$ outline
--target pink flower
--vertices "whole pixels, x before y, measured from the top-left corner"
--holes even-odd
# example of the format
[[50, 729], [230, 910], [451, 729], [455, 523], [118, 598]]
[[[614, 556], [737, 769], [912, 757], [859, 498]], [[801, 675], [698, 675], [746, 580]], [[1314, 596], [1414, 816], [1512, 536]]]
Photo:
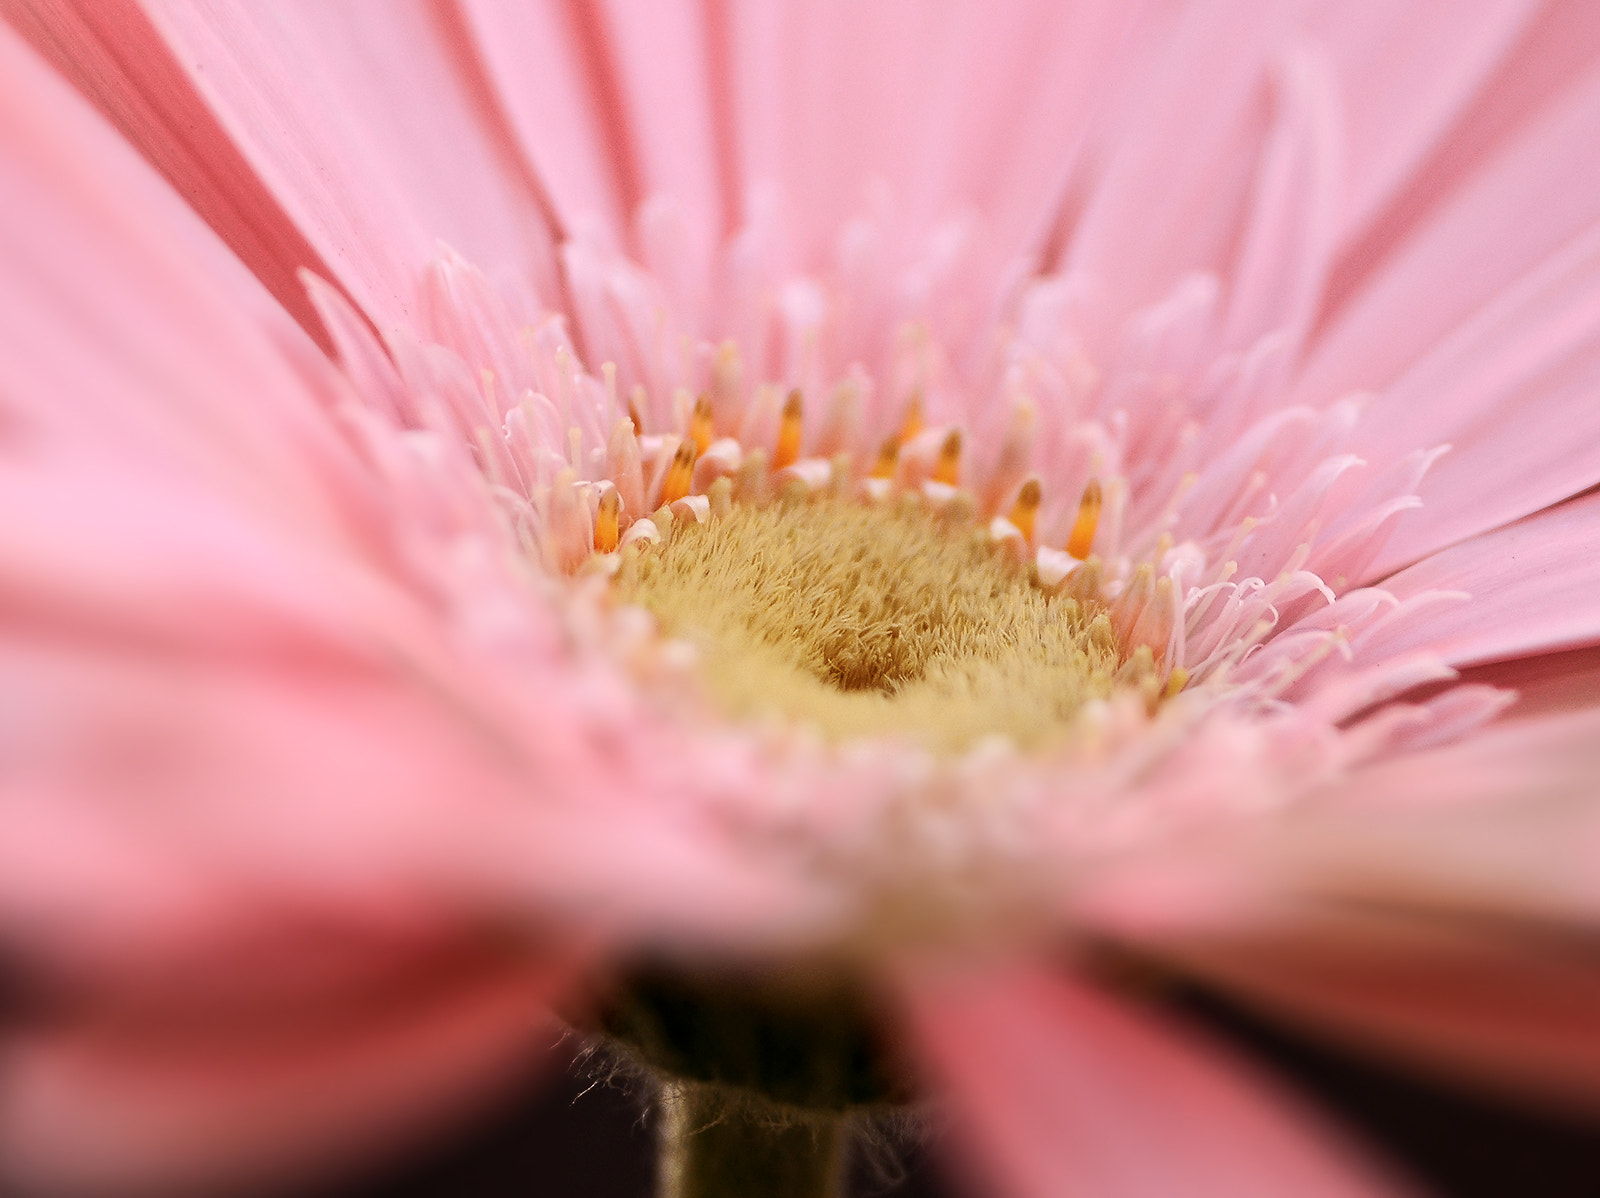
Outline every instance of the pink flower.
[[[1014, 1194], [1371, 1194], [1389, 1184], [1263, 1081], [1115, 985], [1107, 959], [1159, 962], [1326, 1029], [1471, 1078], [1592, 1109], [1600, 1096], [1600, 979], [1584, 946], [1600, 914], [1598, 861], [1600, 407], [1600, 12], [1527, 2], [967, 6], [369, 4], [118, 3], [6, 3], [0, 55], [0, 529], [1, 938], [23, 984], [0, 1078], [0, 1143], [13, 1181], [107, 1193], [283, 1181], [446, 1117], [539, 1057], [562, 1012], [639, 993], [638, 962], [704, 983], [736, 963], [788, 992], [849, 980], [955, 1119], [957, 1150]], [[750, 684], [784, 640], [642, 614], [628, 571], [732, 528], [724, 508], [781, 513], [762, 562], [825, 493], [884, 524], [910, 494], [939, 544], [992, 539], [979, 557], [1061, 625], [1096, 615], [1070, 704], [1035, 652], [956, 654], [853, 695], [838, 692], [876, 577], [855, 580], [822, 654], [835, 683]], [[979, 639], [1001, 618], [986, 581], [970, 600]], [[731, 584], [675, 601], [738, 604]], [[101, 111], [50, 75], [26, 37]], [[849, 543], [869, 557], [901, 533]]]

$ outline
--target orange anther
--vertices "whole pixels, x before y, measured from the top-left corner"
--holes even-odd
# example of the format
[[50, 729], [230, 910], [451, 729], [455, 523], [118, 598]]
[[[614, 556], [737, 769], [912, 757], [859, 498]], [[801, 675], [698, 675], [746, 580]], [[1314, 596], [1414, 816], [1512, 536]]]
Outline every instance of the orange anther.
[[628, 418], [632, 425], [634, 435], [639, 436], [643, 435], [643, 424], [636, 405], [630, 401], [628, 408]]
[[1036, 515], [1042, 499], [1042, 488], [1037, 478], [1029, 478], [1023, 484], [1008, 519], [1022, 534], [1025, 540], [1031, 544], [1034, 537]]
[[782, 418], [772, 462], [773, 470], [780, 470], [794, 463], [799, 458], [802, 432], [802, 398], [799, 389], [790, 390], [782, 411]]
[[620, 506], [619, 493], [613, 488], [609, 488], [600, 496], [594, 531], [594, 548], [597, 553], [610, 553], [616, 549], [620, 538], [619, 516]]
[[1066, 551], [1072, 556], [1081, 560], [1087, 558], [1092, 547], [1103, 502], [1102, 487], [1097, 479], [1091, 479], [1086, 486], [1081, 499], [1077, 516], [1066, 546]]
[[684, 497], [689, 493], [698, 452], [694, 439], [686, 438], [678, 446], [664, 481], [661, 502], [664, 506]]
[[900, 444], [898, 436], [890, 436], [883, 441], [875, 466], [869, 476], [876, 479], [893, 479], [896, 469]]
[[933, 476], [935, 481], [951, 486], [956, 486], [959, 482], [959, 470], [962, 445], [962, 436], [959, 429], [952, 429], [946, 437], [941, 447], [939, 457], [934, 469]]
[[689, 435], [692, 439], [698, 453], [704, 453], [715, 438], [715, 432], [712, 411], [708, 396], [703, 394], [696, 400], [690, 423]]
[[899, 432], [899, 440], [903, 444], [921, 432], [924, 427], [922, 404], [920, 393], [914, 393], [909, 401], [905, 410]]

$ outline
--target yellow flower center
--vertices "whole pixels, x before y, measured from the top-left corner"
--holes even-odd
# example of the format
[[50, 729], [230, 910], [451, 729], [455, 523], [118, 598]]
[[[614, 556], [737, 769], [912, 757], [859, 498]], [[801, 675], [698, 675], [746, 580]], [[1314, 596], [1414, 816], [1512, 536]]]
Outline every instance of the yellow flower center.
[[801, 500], [791, 493], [780, 501], [735, 504], [709, 523], [672, 520], [659, 543], [627, 547], [613, 583], [619, 598], [651, 610], [666, 635], [694, 644], [710, 698], [734, 718], [778, 717], [811, 724], [829, 739], [897, 734], [937, 751], [959, 751], [985, 736], [1002, 734], [1023, 747], [1036, 748], [1064, 736], [1082, 705], [1126, 684], [1155, 695], [1160, 683], [1149, 648], [1125, 653], [1104, 610], [1038, 584], [1032, 569], [959, 509], [936, 516], [914, 492], [880, 505], [827, 496]]

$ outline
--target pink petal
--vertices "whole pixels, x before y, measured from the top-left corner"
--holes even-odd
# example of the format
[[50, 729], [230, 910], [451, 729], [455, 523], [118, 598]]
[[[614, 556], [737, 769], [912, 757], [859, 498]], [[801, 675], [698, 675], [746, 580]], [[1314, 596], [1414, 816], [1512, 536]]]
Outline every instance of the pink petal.
[[1325, 59], [1307, 49], [1285, 60], [1275, 94], [1277, 112], [1263, 154], [1240, 251], [1233, 268], [1233, 285], [1223, 331], [1225, 345], [1246, 348], [1268, 333], [1286, 333], [1291, 354], [1308, 328], [1320, 296], [1338, 218], [1343, 144], [1333, 77]]
[[424, 3], [349, 5], [285, 4], [263, 9], [200, 6], [181, 0], [151, 0], [145, 7], [194, 85], [266, 186], [365, 312], [381, 326], [413, 319], [416, 282], [442, 239], [490, 272], [516, 271], [552, 296], [555, 292], [550, 229], [541, 216], [542, 195], [488, 95], [466, 33], [438, 8]]
[[[1167, 949], [1184, 967], [1285, 1018], [1368, 1052], [1420, 1064], [1447, 1078], [1593, 1113], [1600, 1108], [1600, 974], [1571, 944], [1586, 935], [1580, 927], [1511, 922], [1491, 911], [1391, 910], [1376, 915], [1354, 902], [1349, 908], [1305, 915], [1279, 932]], [[1501, 832], [1517, 836], [1521, 830], [1508, 825]]]
[[1463, 666], [1545, 653], [1600, 641], [1600, 495], [1589, 495], [1442, 551], [1388, 579], [1383, 587], [1402, 599], [1432, 591], [1463, 591], [1472, 599], [1431, 609], [1426, 619], [1375, 631], [1371, 638], [1357, 641], [1357, 651], [1363, 659], [1376, 660], [1424, 649], [1452, 665]]
[[832, 253], [841, 229], [861, 212], [874, 179], [887, 185], [901, 230], [913, 238], [970, 205], [980, 211], [1001, 256], [1037, 251], [1057, 214], [1068, 174], [1108, 84], [1127, 60], [1129, 34], [1143, 5], [1107, 3], [1039, 6], [926, 5], [887, 0], [870, 4], [738, 4], [728, 20], [734, 78], [730, 94], [744, 184], [775, 183], [785, 201], [785, 228], [793, 240], [787, 261], [800, 270], [814, 269]]
[[523, 147], [546, 181], [567, 228], [579, 229], [598, 220], [605, 222], [603, 234], [614, 247], [632, 244], [630, 222], [638, 206], [651, 194], [670, 194], [688, 221], [692, 245], [684, 250], [705, 281], [711, 250], [726, 230], [733, 213], [723, 211], [725, 200], [736, 196], [714, 122], [710, 15], [699, 5], [671, 0], [645, 8], [624, 5], [516, 6], [476, 2], [465, 6], [481, 54]]
[[316, 252], [265, 188], [200, 98], [134, 0], [114, 0], [88, 5], [9, 0], [0, 6], [15, 27], [114, 123], [262, 280], [275, 297], [313, 336], [322, 337], [320, 327], [295, 274], [303, 266], [327, 274]]
[[[1407, 238], [1372, 253], [1374, 269], [1316, 338], [1294, 398], [1321, 406], [1352, 390], [1384, 388], [1434, 345], [1600, 218], [1600, 147], [1591, 133], [1600, 119], [1600, 71], [1589, 69], [1569, 88], [1539, 107], [1466, 176], [1445, 191], [1439, 204]], [[1521, 213], [1521, 219], [1507, 222], [1506, 213]]]
[[[633, 207], [643, 198], [633, 142], [620, 89], [622, 85], [598, 15], [577, 5], [491, 5], [468, 0], [462, 10], [481, 60], [521, 148], [546, 185], [563, 229], [589, 231], [613, 249], [625, 246]], [[688, 96], [677, 98], [674, 111], [693, 102]]]
[[1110, 1198], [1163, 1198], [1175, 1194], [1244, 1198], [1253, 1195], [1372, 1195], [1395, 1192], [1290, 1098], [1179, 1027], [1112, 1001], [1079, 983], [1045, 973], [1012, 971], [980, 976], [917, 976], [903, 987], [917, 1049], [947, 1093], [972, 1147], [1014, 1198], [1040, 1198], [1068, 1193]]
[[1093, 279], [1104, 292], [1109, 313], [1115, 317], [1163, 298], [1182, 275], [1198, 269], [1222, 274], [1238, 233], [1238, 213], [1246, 209], [1256, 150], [1265, 134], [1265, 115], [1258, 99], [1270, 65], [1284, 43], [1292, 13], [1289, 5], [1264, 6], [1240, 2], [1192, 6], [1180, 15], [1159, 59], [1140, 80], [1136, 108], [1119, 132], [1110, 160], [1075, 231], [1067, 266]]
[[1308, 18], [1311, 32], [1332, 57], [1340, 82], [1339, 99], [1349, 134], [1349, 184], [1341, 226], [1347, 234], [1360, 231], [1396, 195], [1468, 106], [1476, 101], [1490, 74], [1503, 62], [1539, 6], [1531, 0], [1430, 0], [1426, 3], [1357, 5], [1338, 0], [1323, 0]]
[[1517, 696], [1513, 716], [1552, 714], [1600, 707], [1600, 645], [1468, 668], [1461, 673], [1462, 681], [1511, 689]]
[[[1600, 16], [1590, 5], [1544, 4], [1521, 24], [1514, 42], [1497, 50], [1498, 57], [1454, 121], [1427, 151], [1384, 208], [1376, 212], [1363, 230], [1350, 230], [1353, 235], [1329, 281], [1324, 323], [1333, 324], [1366, 286], [1370, 276], [1441, 212], [1477, 175], [1590, 72], [1600, 28]], [[1429, 59], [1449, 47], [1453, 35], [1440, 29], [1431, 35]], [[1469, 6], [1449, 5], [1449, 13], [1464, 10], [1469, 23], [1474, 15]], [[1410, 77], [1420, 75], [1415, 62], [1400, 74]], [[1398, 126], [1405, 128], [1405, 114], [1394, 113]], [[1405, 13], [1416, 11], [1420, 6], [1406, 6]]]
[[1416, 489], [1425, 511], [1402, 522], [1367, 576], [1375, 578], [1435, 550], [1536, 511], [1600, 481], [1600, 406], [1592, 401], [1600, 382], [1600, 224], [1595, 224], [1518, 282], [1401, 376], [1363, 415], [1350, 447], [1378, 468], [1392, 464], [1406, 447], [1448, 443], [1452, 449], [1431, 466]]
[[73, 458], [76, 470], [137, 468], [166, 488], [197, 484], [230, 511], [251, 511], [268, 527], [293, 530], [305, 547], [350, 544], [364, 536], [364, 497], [354, 457], [331, 428], [324, 405], [339, 402], [338, 379], [323, 357], [248, 273], [124, 144], [6, 29], [0, 37], [0, 107], [8, 114], [0, 145], [9, 167], [0, 180], [0, 201], [9, 217], [0, 232], [6, 270], [0, 273], [0, 390], [14, 438], [28, 438], [30, 452], [12, 452], [8, 468], [56, 491], [63, 503], [36, 507], [34, 527], [16, 532], [36, 536], [55, 514], [68, 521], [89, 516], [90, 496], [72, 496], [50, 473], [63, 465], [50, 454]]
[[1593, 1110], [1600, 1109], [1600, 972], [1589, 946], [1600, 909], [1600, 806], [1593, 787], [1600, 770], [1600, 713], [1589, 712], [1513, 721], [1458, 745], [1404, 756], [1358, 771], [1227, 845], [1187, 845], [1181, 859], [1146, 863], [1148, 893], [1172, 889], [1174, 872], [1189, 876], [1191, 891], [1234, 892], [1222, 920], [1184, 930], [1182, 910], [1134, 903], [1140, 885], [1123, 889], [1121, 911], [1139, 913], [1122, 930], [1151, 948], [1289, 1015], [1454, 1075]]
[[84, 1011], [64, 1021], [19, 1026], [2, 1049], [6, 1065], [0, 1079], [0, 1149], [7, 1183], [58, 1192], [112, 1195], [241, 1192], [343, 1167], [466, 1117], [485, 1099], [527, 1070], [562, 1033], [545, 1011], [569, 973], [543, 964], [408, 962], [401, 956], [388, 987], [344, 996], [323, 994], [314, 1005], [286, 1012], [229, 1011], [212, 1001], [203, 1011]]

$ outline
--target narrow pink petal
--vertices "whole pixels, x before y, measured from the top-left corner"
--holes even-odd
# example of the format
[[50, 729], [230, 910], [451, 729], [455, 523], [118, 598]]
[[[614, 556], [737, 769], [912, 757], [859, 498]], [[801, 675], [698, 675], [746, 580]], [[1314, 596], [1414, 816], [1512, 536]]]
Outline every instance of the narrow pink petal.
[[1376, 465], [1388, 466], [1400, 447], [1449, 444], [1452, 449], [1432, 465], [1416, 489], [1425, 511], [1401, 523], [1370, 574], [1374, 578], [1439, 548], [1531, 513], [1600, 482], [1600, 406], [1592, 401], [1600, 382], [1600, 223], [1561, 248], [1399, 378], [1364, 415], [1352, 439], [1352, 449]]
[[[303, 334], [211, 233], [91, 110], [7, 29], [1, 32], [0, 151], [8, 165], [0, 180], [0, 202], [9, 217], [0, 228], [0, 393], [15, 436], [31, 438], [31, 454], [12, 442], [11, 468], [59, 491], [50, 453], [73, 458], [80, 470], [136, 467], [165, 486], [202, 485], [218, 500], [258, 514], [266, 525], [294, 529], [305, 545], [351, 544], [360, 534], [361, 487], [353, 457], [335, 435], [322, 405], [338, 394], [333, 372]], [[26, 536], [47, 529], [52, 513], [87, 517], [88, 495], [37, 511]]]
[[137, 146], [265, 284], [279, 303], [316, 338], [324, 336], [295, 273], [302, 267], [328, 273], [318, 255], [250, 168], [172, 57], [134, 0], [109, 0], [89, 5], [46, 0], [3, 0], [0, 12]]
[[785, 267], [812, 272], [829, 263], [846, 223], [867, 209], [869, 183], [876, 177], [891, 186], [891, 201], [904, 206], [906, 183], [920, 152], [922, 123], [909, 114], [933, 109], [940, 80], [920, 65], [937, 59], [947, 28], [960, 20], [957, 10], [890, 2], [855, 5], [827, 1], [820, 4], [736, 4], [729, 13], [740, 167], [749, 183], [777, 188], [782, 206]]
[[3, 1180], [28, 1190], [112, 1195], [243, 1192], [350, 1165], [469, 1115], [484, 1099], [526, 1071], [561, 1034], [546, 1011], [568, 973], [550, 966], [502, 965], [451, 974], [395, 978], [393, 994], [376, 991], [340, 1000], [324, 994], [317, 1005], [274, 1022], [246, 1010], [230, 1018], [213, 1003], [202, 1014], [165, 1019], [108, 1011], [41, 1026], [22, 1025], [1, 1048], [6, 1064], [0, 1080], [0, 1155], [5, 1160]]
[[670, 196], [686, 214], [702, 254], [726, 231], [731, 215], [722, 212], [723, 191], [712, 111], [713, 90], [706, 12], [701, 4], [678, 0], [652, 5], [646, 10], [615, 0], [608, 0], [595, 10], [612, 63], [628, 128], [628, 142], [637, 156], [638, 185], [644, 198], [656, 193]]
[[1103, 292], [1110, 315], [1118, 316], [1161, 299], [1184, 274], [1199, 269], [1223, 274], [1238, 233], [1238, 213], [1247, 208], [1256, 153], [1267, 128], [1260, 98], [1269, 68], [1282, 49], [1294, 6], [1217, 2], [1185, 9], [1151, 72], [1140, 80], [1137, 108], [1120, 131], [1108, 165], [1074, 233], [1068, 266], [1092, 279]]
[[1139, 3], [1096, 3], [995, 10], [995, 6], [975, 5], [947, 38], [944, 58], [930, 65], [940, 84], [940, 118], [923, 124], [919, 135], [929, 139], [922, 168], [912, 182], [917, 207], [938, 218], [940, 204], [971, 203], [981, 213], [1000, 255], [1040, 254], [1045, 236], [1054, 234], [1063, 195], [1111, 86], [1131, 64], [1133, 28], [1149, 7]]
[[1600, 1109], [1600, 973], [1565, 941], [1582, 941], [1583, 929], [1508, 922], [1492, 912], [1391, 911], [1380, 917], [1353, 908], [1299, 918], [1280, 933], [1184, 947], [1176, 953], [1186, 967], [1287, 1019], [1336, 1035], [1358, 1048], [1422, 1065], [1445, 1077], [1592, 1112]]
[[669, 0], [646, 7], [626, 4], [520, 6], [475, 2], [463, 7], [477, 47], [523, 150], [546, 182], [565, 228], [598, 237], [602, 245], [630, 250], [667, 287], [674, 318], [684, 328], [700, 335], [714, 277], [713, 256], [737, 219], [742, 202], [728, 127], [735, 115], [715, 107], [725, 91], [723, 33], [711, 8], [684, 0]]
[[644, 198], [639, 169], [615, 63], [598, 14], [577, 4], [504, 5], [465, 0], [462, 10], [479, 53], [521, 148], [543, 178], [562, 224], [569, 232], [586, 231], [613, 249], [625, 248], [634, 207]]
[[675, 283], [685, 327], [700, 328], [714, 252], [737, 218], [738, 207], [724, 212], [725, 203], [740, 203], [725, 172], [733, 165], [720, 159], [717, 119], [732, 119], [732, 114], [713, 111], [717, 93], [711, 75], [713, 50], [710, 12], [700, 0], [666, 0], [643, 9], [627, 0], [606, 0], [593, 10], [605, 34], [636, 161], [642, 195], [670, 204], [672, 217], [664, 229], [652, 226], [649, 213], [632, 213], [638, 230], [639, 256], [658, 276]]
[[1106, 86], [1125, 62], [1129, 32], [1144, 6], [1106, 3], [999, 7], [974, 3], [933, 7], [887, 0], [870, 4], [736, 4], [730, 12], [733, 111], [740, 169], [747, 185], [775, 184], [782, 195], [793, 264], [811, 270], [831, 255], [840, 230], [863, 210], [875, 179], [887, 186], [898, 230], [914, 239], [970, 205], [978, 210], [999, 254], [1037, 253], [1062, 200], [1062, 191]]
[[1224, 344], [1244, 349], [1269, 333], [1283, 331], [1289, 339], [1287, 352], [1292, 354], [1309, 327], [1322, 288], [1338, 220], [1344, 146], [1331, 70], [1322, 55], [1303, 47], [1283, 61], [1275, 90], [1275, 122], [1266, 142], [1239, 254], [1232, 271], [1232, 289], [1223, 328]]
[[1403, 598], [1431, 591], [1463, 591], [1471, 601], [1438, 607], [1422, 619], [1358, 642], [1358, 653], [1369, 661], [1421, 649], [1434, 653], [1451, 665], [1464, 666], [1540, 654], [1600, 641], [1600, 495], [1589, 495], [1436, 553], [1385, 581], [1384, 588]]
[[[1123, 933], [1287, 1014], [1343, 1033], [1372, 1047], [1430, 1064], [1442, 1072], [1600, 1111], [1600, 973], [1593, 951], [1593, 929], [1600, 914], [1600, 807], [1593, 784], [1600, 771], [1600, 713], [1593, 711], [1512, 721], [1467, 741], [1394, 759], [1356, 771], [1226, 845], [1185, 844], [1181, 855], [1145, 864], [1144, 885], [1123, 884]], [[1183, 909], [1136, 899], [1172, 889], [1174, 875], [1188, 876], [1192, 893], [1233, 891], [1224, 922], [1182, 929]]]
[[1505, 688], [1515, 692], [1517, 699], [1511, 714], [1518, 717], [1561, 713], [1600, 708], [1600, 645], [1466, 668], [1461, 675], [1463, 681]]
[[[1600, 10], [1577, 2], [1540, 5], [1522, 25], [1519, 36], [1504, 51], [1442, 136], [1432, 144], [1387, 204], [1353, 235], [1330, 277], [1323, 324], [1336, 324], [1347, 305], [1358, 298], [1376, 272], [1396, 256], [1411, 239], [1426, 228], [1495, 160], [1558, 104], [1592, 72], [1595, 46], [1600, 42]], [[1447, 50], [1454, 36], [1440, 31], [1431, 38], [1431, 46]], [[1473, 16], [1469, 6], [1451, 6], [1449, 12], [1466, 9], [1469, 23]], [[1406, 126], [1405, 114], [1396, 113], [1397, 125]], [[1415, 63], [1400, 74], [1418, 75]], [[1421, 6], [1405, 6], [1404, 13], [1414, 12]]]
[[514, 271], [553, 292], [551, 242], [537, 189], [478, 76], [473, 50], [442, 8], [417, 2], [343, 5], [291, 3], [262, 8], [212, 7], [176, 0], [149, 0], [145, 7], [218, 120], [283, 208], [366, 313], [381, 325], [412, 320], [417, 278], [442, 239], [490, 272]]
[[1403, 5], [1356, 5], [1337, 0], [1323, 0], [1307, 18], [1310, 32], [1332, 57], [1340, 83], [1339, 98], [1349, 136], [1349, 177], [1341, 224], [1347, 234], [1361, 230], [1395, 195], [1467, 107], [1475, 101], [1486, 80], [1509, 52], [1539, 6], [1535, 0], [1431, 0]]
[[903, 986], [916, 1046], [946, 1093], [979, 1158], [1014, 1198], [1083, 1194], [1106, 1198], [1163, 1198], [1175, 1194], [1240, 1198], [1294, 1195], [1377, 1195], [1396, 1191], [1329, 1134], [1297, 1102], [1179, 1027], [1121, 1005], [1081, 984], [1048, 973], [1004, 971], [973, 976], [919, 977]]
[[[1600, 218], [1600, 145], [1591, 134], [1600, 118], [1600, 70], [1590, 70], [1570, 90], [1536, 112], [1529, 123], [1448, 193], [1446, 200], [1408, 239], [1383, 251], [1371, 276], [1318, 336], [1295, 392], [1296, 399], [1322, 405], [1351, 390], [1384, 388], [1442, 339]], [[1508, 223], [1506, 213], [1520, 213], [1522, 218]]]

